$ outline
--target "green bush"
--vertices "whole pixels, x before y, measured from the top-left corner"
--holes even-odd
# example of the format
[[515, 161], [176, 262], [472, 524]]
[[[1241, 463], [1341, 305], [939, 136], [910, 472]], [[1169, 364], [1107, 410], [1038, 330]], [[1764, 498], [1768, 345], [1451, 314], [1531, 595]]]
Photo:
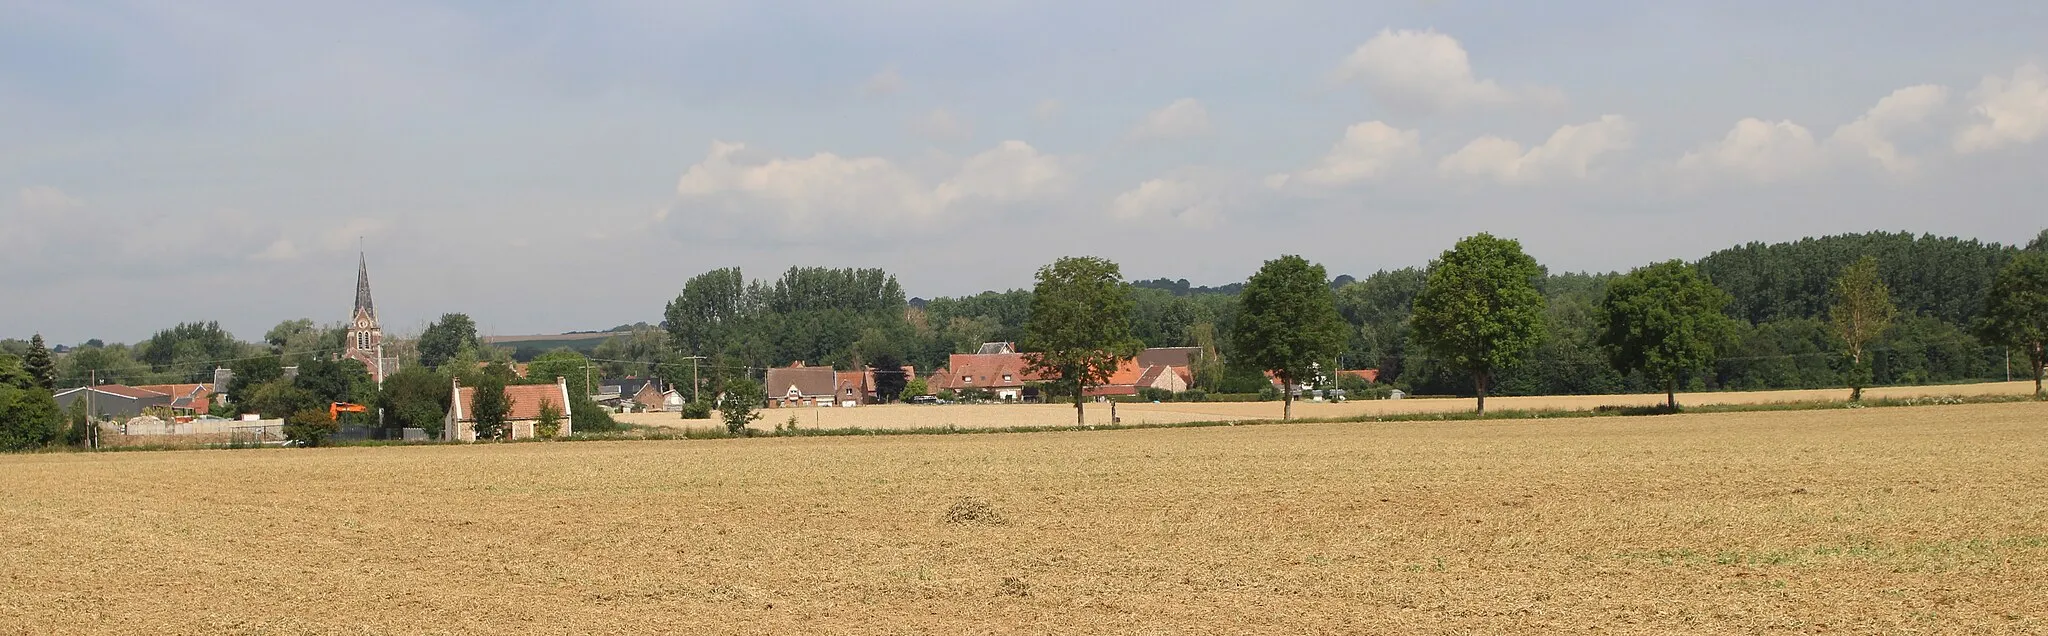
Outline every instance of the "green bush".
[[1269, 385], [1263, 388], [1257, 393], [1258, 401], [1274, 401], [1280, 399], [1280, 394], [1277, 389]]
[[1253, 402], [1261, 400], [1261, 395], [1257, 393], [1209, 393], [1206, 397], [1206, 401], [1215, 402]]
[[1209, 396], [1206, 391], [1199, 389], [1190, 389], [1174, 394], [1172, 397], [1173, 401], [1188, 402], [1202, 402], [1209, 401]]
[[698, 420], [707, 420], [711, 418], [713, 408], [711, 403], [703, 401], [693, 401], [685, 403], [682, 407], [680, 415], [681, 419]]
[[572, 433], [604, 433], [620, 431], [624, 429], [612, 416], [609, 411], [586, 396], [571, 396], [570, 413]]
[[1148, 387], [1138, 389], [1137, 394], [1139, 401], [1148, 402], [1169, 402], [1175, 400], [1175, 394], [1169, 390]]
[[315, 447], [327, 445], [340, 428], [339, 423], [331, 417], [329, 412], [317, 409], [305, 409], [288, 416], [282, 430], [286, 438], [303, 447]]

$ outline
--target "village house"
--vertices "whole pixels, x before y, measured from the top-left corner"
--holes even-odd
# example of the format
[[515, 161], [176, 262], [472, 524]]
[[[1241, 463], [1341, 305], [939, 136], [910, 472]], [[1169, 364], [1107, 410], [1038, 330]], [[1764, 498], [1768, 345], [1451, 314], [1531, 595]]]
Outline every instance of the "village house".
[[139, 385], [133, 388], [169, 395], [172, 399], [169, 408], [176, 412], [182, 412], [190, 414], [206, 414], [214, 407], [214, 386], [207, 384], [160, 384], [158, 385]]
[[768, 369], [763, 382], [766, 408], [775, 408], [818, 406], [831, 406], [838, 400], [839, 376], [832, 367], [816, 366], [805, 366], [803, 361], [797, 361], [789, 367]]
[[1199, 358], [1200, 348], [1185, 347], [1181, 348], [1158, 348], [1146, 349], [1133, 358], [1121, 361], [1117, 370], [1105, 384], [1084, 389], [1083, 394], [1089, 397], [1131, 396], [1143, 389], [1155, 389], [1176, 393], [1188, 390], [1192, 382], [1191, 364]]
[[[539, 421], [542, 403], [552, 404], [560, 415], [561, 423], [557, 436], [568, 436], [574, 431], [570, 411], [570, 394], [566, 380], [558, 377], [556, 384], [522, 385], [505, 386], [505, 393], [510, 402], [506, 425], [507, 439], [524, 439], [537, 437], [535, 426]], [[475, 387], [461, 387], [460, 380], [452, 381], [451, 405], [444, 422], [442, 438], [446, 441], [476, 441], [474, 407]]]
[[593, 400], [603, 405], [614, 408], [634, 407], [644, 411], [659, 411], [668, 409], [664, 393], [659, 378], [647, 378], [630, 377], [624, 378], [601, 380], [596, 393], [591, 396]]
[[1029, 370], [1029, 364], [1024, 355], [1016, 352], [1013, 343], [986, 343], [974, 354], [951, 354], [946, 369], [934, 373], [926, 379], [931, 391], [986, 391], [995, 399], [1013, 401], [1026, 399], [1027, 395], [1026, 384], [1042, 380], [1039, 376]]

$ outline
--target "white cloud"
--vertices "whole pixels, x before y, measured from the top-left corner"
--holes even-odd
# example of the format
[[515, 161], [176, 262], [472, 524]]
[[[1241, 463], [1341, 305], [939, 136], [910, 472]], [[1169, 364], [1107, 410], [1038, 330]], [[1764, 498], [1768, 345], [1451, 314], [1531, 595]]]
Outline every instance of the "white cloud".
[[85, 202], [68, 194], [57, 188], [49, 186], [31, 186], [18, 191], [18, 199], [23, 208], [37, 212], [56, 212], [83, 207]]
[[1348, 126], [1345, 134], [1315, 166], [1296, 173], [1273, 175], [1264, 180], [1269, 187], [1282, 188], [1294, 184], [1317, 186], [1337, 186], [1380, 176], [1400, 161], [1420, 151], [1419, 132], [1412, 130], [1401, 130], [1379, 121], [1370, 121]]
[[942, 206], [966, 200], [977, 200], [995, 203], [1010, 203], [1034, 200], [1065, 192], [1073, 180], [1073, 174], [1059, 158], [1041, 153], [1025, 142], [1010, 140], [965, 161], [953, 177], [938, 186], [934, 194]]
[[1339, 65], [1339, 80], [1361, 82], [1377, 101], [1399, 110], [1418, 113], [1431, 113], [1467, 107], [1497, 105], [1526, 101], [1549, 102], [1562, 101], [1562, 95], [1553, 89], [1512, 89], [1501, 86], [1495, 80], [1476, 77], [1466, 51], [1456, 39], [1432, 30], [1382, 30], [1379, 34], [1358, 47]]
[[1753, 118], [1745, 118], [1737, 123], [1720, 141], [1708, 144], [1683, 156], [1678, 163], [1680, 170], [1694, 173], [1721, 172], [1759, 182], [1773, 182], [1802, 174], [1818, 165], [1821, 160], [1820, 148], [1810, 130], [1790, 121], [1767, 122]]
[[871, 76], [862, 84], [861, 91], [869, 95], [888, 95], [900, 91], [906, 83], [893, 66]]
[[1060, 101], [1056, 99], [1046, 99], [1039, 102], [1035, 108], [1033, 113], [1035, 118], [1042, 121], [1050, 120], [1057, 117], [1064, 109], [1064, 104]]
[[1861, 117], [1850, 123], [1839, 126], [1830, 138], [1831, 143], [1843, 144], [1860, 150], [1879, 162], [1885, 169], [1895, 173], [1910, 172], [1915, 166], [1914, 160], [1901, 154], [1891, 139], [1901, 130], [1924, 121], [1946, 104], [1949, 92], [1947, 88], [1939, 85], [1917, 85], [1899, 89], [1882, 99]]
[[1184, 97], [1148, 114], [1130, 132], [1131, 139], [1168, 139], [1201, 136], [1211, 132], [1212, 127], [1206, 107], [1198, 100]]
[[952, 205], [965, 202], [1003, 204], [1035, 200], [1065, 192], [1073, 177], [1062, 159], [1041, 153], [1022, 141], [1006, 141], [961, 163], [950, 178], [933, 187], [890, 160], [878, 157], [843, 157], [829, 152], [798, 159], [748, 160], [745, 144], [715, 141], [704, 161], [690, 167], [678, 181], [677, 192], [685, 207], [707, 208], [743, 222], [768, 223], [798, 234], [857, 226], [874, 227], [873, 219], [916, 221], [933, 219]]
[[1620, 115], [1605, 115], [1598, 120], [1583, 124], [1562, 126], [1543, 144], [1524, 151], [1520, 144], [1510, 140], [1489, 136], [1477, 139], [1439, 162], [1439, 172], [1446, 175], [1488, 176], [1505, 183], [1527, 183], [1560, 176], [1582, 179], [1588, 178], [1590, 165], [1597, 156], [1631, 148], [1634, 135], [1634, 124]]
[[278, 262], [295, 260], [299, 257], [300, 253], [293, 242], [286, 238], [280, 238], [269, 244], [266, 248], [251, 256], [251, 260], [271, 262]]
[[2048, 72], [2033, 64], [2026, 64], [2016, 69], [2010, 78], [1987, 76], [1970, 95], [1974, 113], [1984, 120], [1967, 127], [1958, 134], [1953, 146], [1957, 152], [1970, 153], [1992, 150], [2013, 143], [2029, 143], [2048, 134]]
[[931, 111], [912, 122], [911, 128], [915, 133], [932, 141], [951, 142], [964, 141], [972, 136], [972, 128], [970, 124], [947, 109], [939, 108]]
[[1126, 221], [1167, 220], [1186, 225], [1198, 227], [1212, 227], [1221, 217], [1222, 199], [1216, 192], [1192, 180], [1176, 178], [1159, 178], [1146, 181], [1138, 186], [1115, 197], [1110, 206], [1110, 213], [1113, 218]]

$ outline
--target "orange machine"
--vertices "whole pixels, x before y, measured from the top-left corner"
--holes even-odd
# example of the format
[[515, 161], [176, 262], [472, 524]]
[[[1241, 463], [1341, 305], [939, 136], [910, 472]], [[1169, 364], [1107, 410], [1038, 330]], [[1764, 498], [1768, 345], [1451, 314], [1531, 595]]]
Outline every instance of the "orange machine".
[[367, 412], [367, 407], [358, 404], [338, 402], [335, 402], [330, 404], [330, 419], [338, 419], [338, 415], [343, 412], [358, 413], [363, 413]]

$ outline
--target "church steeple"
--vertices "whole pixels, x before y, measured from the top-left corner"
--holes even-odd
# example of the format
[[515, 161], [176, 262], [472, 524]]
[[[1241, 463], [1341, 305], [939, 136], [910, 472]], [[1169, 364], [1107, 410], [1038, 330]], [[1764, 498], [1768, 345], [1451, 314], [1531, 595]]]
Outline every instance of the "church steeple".
[[372, 299], [367, 268], [366, 255], [359, 255], [359, 269], [354, 309], [347, 327], [346, 342], [342, 357], [361, 361], [380, 385], [385, 375], [391, 368], [382, 356], [382, 336]]
[[366, 255], [359, 254], [359, 269], [354, 311], [352, 317], [352, 325], [355, 329], [368, 330], [377, 329], [377, 322], [367, 270]]

